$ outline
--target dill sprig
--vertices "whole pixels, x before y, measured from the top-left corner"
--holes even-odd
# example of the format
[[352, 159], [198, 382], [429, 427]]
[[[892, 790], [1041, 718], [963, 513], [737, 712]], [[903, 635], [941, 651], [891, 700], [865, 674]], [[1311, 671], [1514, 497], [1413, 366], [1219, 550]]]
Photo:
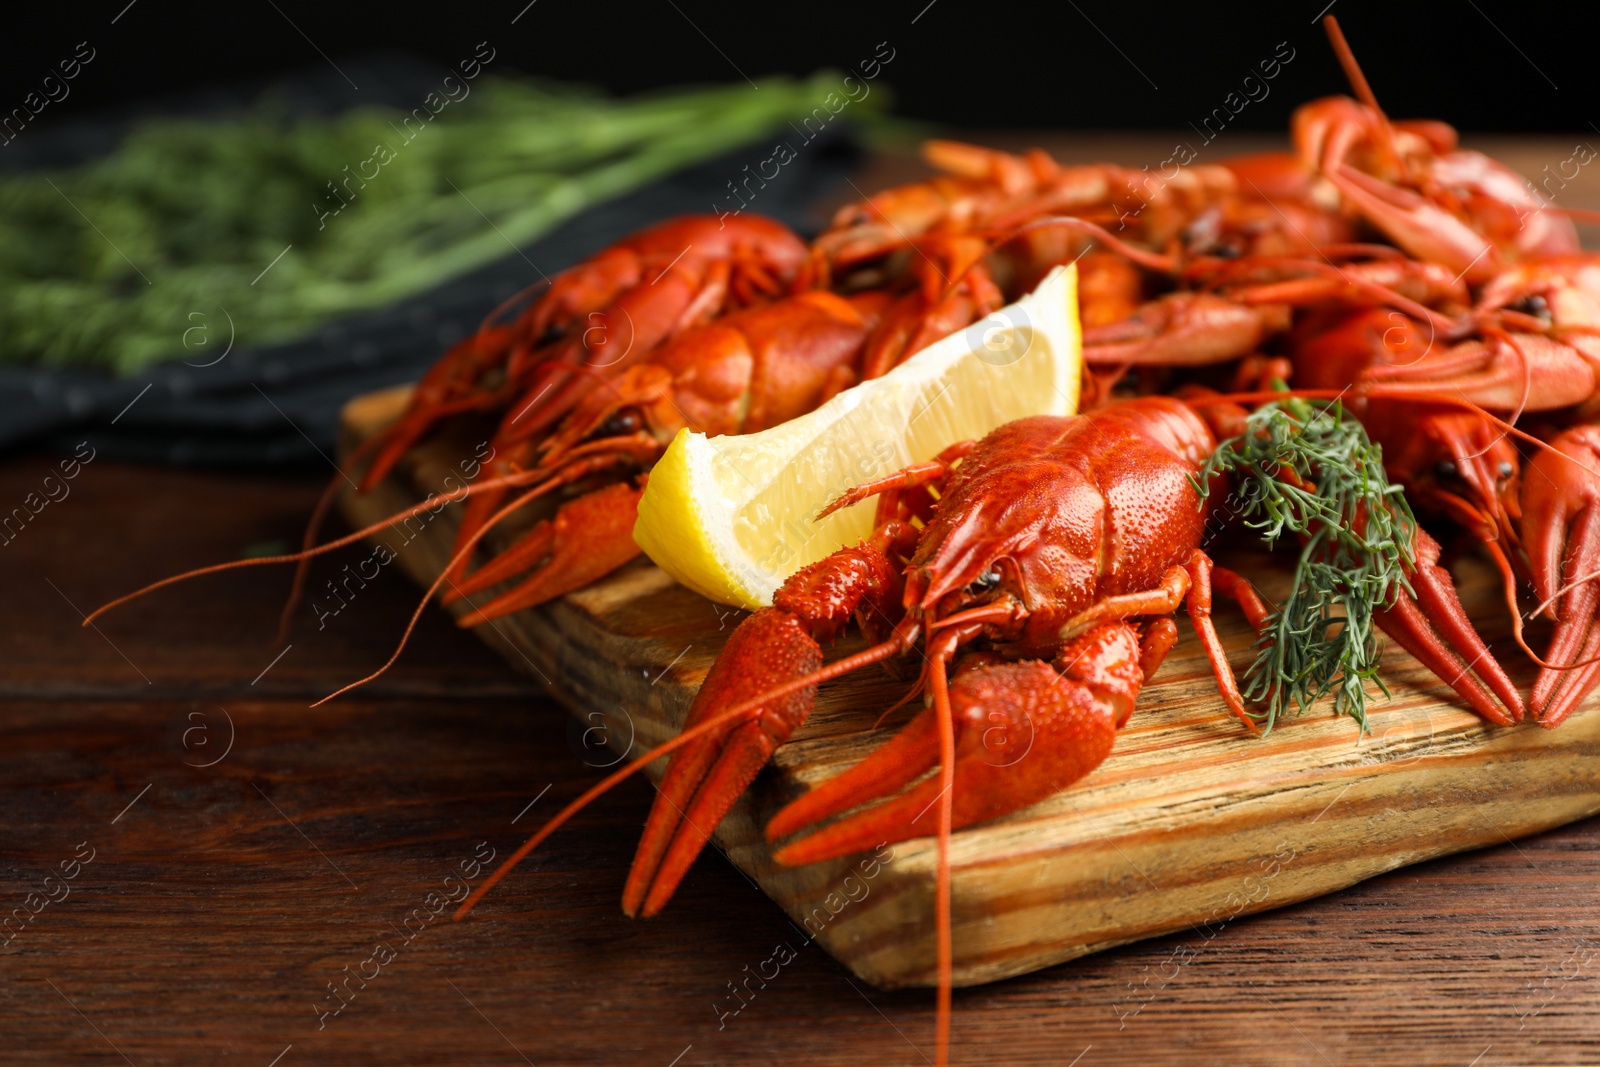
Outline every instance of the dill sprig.
[[1332, 692], [1335, 714], [1348, 714], [1366, 731], [1366, 682], [1389, 694], [1377, 672], [1382, 646], [1373, 623], [1373, 613], [1392, 604], [1401, 591], [1411, 592], [1406, 575], [1414, 566], [1415, 519], [1399, 485], [1391, 484], [1384, 473], [1381, 449], [1339, 404], [1288, 398], [1267, 404], [1248, 416], [1246, 433], [1218, 445], [1195, 480], [1204, 500], [1210, 478], [1225, 472], [1234, 478], [1234, 492], [1220, 505], [1255, 529], [1270, 548], [1287, 532], [1303, 543], [1289, 595], [1273, 613], [1256, 645], [1258, 655], [1245, 674], [1244, 696], [1262, 710], [1252, 713], [1267, 731], [1293, 704], [1300, 712]]

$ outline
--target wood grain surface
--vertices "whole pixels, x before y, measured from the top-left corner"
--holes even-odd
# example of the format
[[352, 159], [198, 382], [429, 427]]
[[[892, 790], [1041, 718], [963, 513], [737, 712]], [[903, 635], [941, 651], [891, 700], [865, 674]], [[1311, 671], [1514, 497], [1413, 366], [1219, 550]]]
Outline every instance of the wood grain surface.
[[[311, 711], [306, 704], [384, 661], [417, 593], [408, 579], [387, 570], [323, 626], [305, 609], [284, 645], [271, 643], [288, 575], [277, 569], [235, 572], [166, 591], [82, 630], [81, 611], [168, 573], [295, 541], [327, 473], [272, 477], [168, 470], [96, 460], [16, 538], [0, 546], [0, 764], [0, 915], [22, 906], [84, 843], [96, 851], [61, 901], [46, 906], [0, 949], [0, 1060], [21, 1065], [580, 1064], [921, 1064], [931, 1059], [932, 999], [926, 990], [875, 991], [803, 938], [784, 913], [732, 866], [710, 856], [695, 865], [671, 907], [652, 922], [622, 919], [617, 897], [652, 790], [627, 782], [554, 839], [467, 923], [431, 922], [338, 1015], [322, 1021], [330, 982], [357, 970], [484, 840], [504, 854], [533, 821], [598, 779], [597, 757], [565, 713], [475, 639], [429, 610], [407, 655], [365, 694]], [[1357, 1065], [1388, 1061], [1458, 1066], [1600, 1064], [1600, 819], [1587, 819], [1530, 838], [1398, 869], [1317, 899], [1139, 942], [956, 994], [954, 1061], [967, 1064]], [[18, 505], [64, 457], [38, 454], [0, 461], [0, 509]], [[759, 967], [783, 943], [797, 955], [733, 1017], [729, 987]], [[1521, 143], [1529, 174], [1565, 158], [1571, 146], [1554, 139]], [[317, 589], [369, 556], [353, 548], [316, 566]], [[1125, 142], [1120, 158], [1153, 160], [1148, 139]], [[1572, 187], [1590, 208], [1600, 206], [1587, 170]], [[236, 725], [232, 750], [211, 768], [227, 724]], [[913, 164], [888, 161], [874, 167], [913, 177]], [[1531, 772], [1515, 788], [1546, 788]]]

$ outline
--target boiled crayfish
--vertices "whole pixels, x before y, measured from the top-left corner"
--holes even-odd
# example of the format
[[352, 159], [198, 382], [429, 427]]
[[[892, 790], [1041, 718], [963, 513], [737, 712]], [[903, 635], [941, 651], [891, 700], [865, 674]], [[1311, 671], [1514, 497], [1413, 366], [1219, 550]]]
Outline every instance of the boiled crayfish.
[[[1033, 417], [1006, 424], [981, 440], [953, 444], [938, 457], [852, 489], [831, 504], [834, 509], [878, 497], [872, 536], [798, 571], [732, 634], [693, 702], [683, 732], [580, 797], [512, 856], [463, 906], [462, 913], [548, 834], [610, 785], [669, 751], [673, 753], [625, 885], [622, 907], [630, 915], [653, 915], [664, 906], [717, 825], [771, 757], [809, 715], [818, 684], [871, 664], [920, 650], [929, 706], [868, 759], [783, 808], [765, 828], [780, 863], [806, 864], [936, 832], [939, 839], [937, 898], [941, 1055], [946, 1045], [951, 977], [949, 839], [952, 830], [1014, 812], [1066, 788], [1103, 762], [1145, 685], [1179, 637], [1171, 614], [1186, 606], [1228, 708], [1255, 731], [1211, 620], [1213, 592], [1234, 599], [1259, 631], [1269, 612], [1245, 578], [1214, 565], [1201, 546], [1208, 501], [1195, 480], [1218, 441], [1196, 408], [1176, 399], [1150, 396], [1071, 417]], [[868, 648], [823, 667], [821, 646], [854, 618], [873, 642]], [[1408, 598], [1394, 625], [1419, 647], [1449, 644]], [[996, 761], [990, 745], [997, 729], [1005, 736], [1032, 738], [1027, 757]], [[1447, 631], [1465, 662], [1486, 651], [1474, 633], [1463, 640]], [[1434, 595], [1438, 583], [1417, 581], [1423, 596]]]
[[[838, 392], [862, 380], [881, 375], [915, 352], [1001, 306], [1005, 300], [976, 262], [988, 247], [981, 241], [930, 242], [901, 284], [842, 294], [812, 288], [781, 295], [779, 283], [795, 279], [789, 245], [775, 240], [755, 246], [784, 269], [763, 273], [748, 263], [749, 250], [724, 238], [713, 256], [687, 257], [653, 278], [627, 257], [632, 285], [603, 312], [588, 312], [591, 326], [556, 343], [556, 353], [529, 365], [526, 397], [511, 405], [491, 443], [493, 455], [463, 513], [445, 602], [462, 599], [511, 579], [517, 585], [460, 618], [466, 627], [539, 604], [595, 581], [639, 554], [630, 536], [640, 489], [636, 483], [681, 428], [715, 435], [759, 431], [811, 410]], [[494, 522], [513, 486], [554, 488], [583, 481], [585, 490], [478, 570], [469, 574], [473, 548]], [[572, 305], [583, 278], [613, 270], [604, 254], [578, 268], [572, 285], [564, 274], [528, 314], [541, 324], [549, 301]], [[403, 422], [433, 419], [440, 407], [435, 399], [418, 399]], [[688, 266], [712, 279], [654, 287]], [[382, 474], [392, 443], [369, 468], [363, 486]], [[734, 285], [727, 276], [760, 279], [762, 286]], [[582, 322], [570, 308], [551, 322]], [[674, 290], [665, 312], [649, 303]], [[686, 218], [673, 224], [672, 233], [690, 225]], [[589, 282], [608, 294], [612, 283]]]

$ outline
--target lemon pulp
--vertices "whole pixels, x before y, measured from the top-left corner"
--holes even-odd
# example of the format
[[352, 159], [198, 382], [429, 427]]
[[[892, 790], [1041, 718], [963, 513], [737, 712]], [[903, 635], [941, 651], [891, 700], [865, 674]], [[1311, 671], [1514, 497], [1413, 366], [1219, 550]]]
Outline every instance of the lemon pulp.
[[847, 489], [933, 457], [957, 441], [980, 437], [1007, 421], [1036, 414], [1068, 415], [1076, 412], [1082, 359], [1074, 267], [1057, 267], [1026, 297], [922, 350], [885, 375], [842, 392], [811, 413], [755, 434], [712, 438], [683, 429], [652, 471], [639, 508], [633, 537], [650, 558], [681, 583], [716, 601], [751, 608], [767, 605], [778, 585], [796, 570], [870, 534], [875, 506], [869, 499], [816, 521], [827, 504]]

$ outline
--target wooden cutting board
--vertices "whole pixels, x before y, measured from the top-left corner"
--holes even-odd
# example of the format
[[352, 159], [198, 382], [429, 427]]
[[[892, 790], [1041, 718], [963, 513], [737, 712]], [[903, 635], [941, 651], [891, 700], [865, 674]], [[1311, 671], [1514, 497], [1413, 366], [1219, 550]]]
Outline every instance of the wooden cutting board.
[[[1070, 790], [1001, 820], [953, 835], [954, 981], [965, 986], [1005, 978], [1127, 942], [1189, 928], [1206, 937], [1236, 917], [1315, 897], [1404, 865], [1541, 831], [1600, 811], [1600, 719], [1591, 700], [1559, 729], [1487, 727], [1404, 652], [1390, 646], [1382, 666], [1393, 700], [1377, 698], [1369, 734], [1321, 709], [1280, 724], [1266, 739], [1253, 739], [1227, 716], [1198, 643], [1180, 616], [1184, 636], [1143, 696], [1108, 761]], [[905, 687], [875, 668], [821, 687], [812, 716], [714, 833], [715, 844], [789, 914], [795, 925], [863, 979], [881, 988], [934, 984], [934, 840], [906, 841], [872, 854], [788, 870], [773, 863], [759, 829], [783, 803], [866, 755], [911, 716], [902, 709], [875, 731], [874, 724]], [[697, 688], [742, 612], [708, 602], [642, 560], [577, 593], [475, 630], [516, 668], [538, 679], [579, 718], [570, 734], [593, 766], [613, 765], [676, 734]], [[369, 495], [346, 491], [341, 503], [351, 522], [364, 527], [451, 485], [443, 480], [478, 449], [486, 430], [430, 443]], [[1455, 567], [1466, 607], [1511, 675], [1525, 691], [1534, 671], [1512, 643], [1492, 571], [1469, 557]], [[457, 504], [425, 522], [413, 521], [381, 536], [413, 579], [426, 585], [443, 569], [457, 523]], [[356, 399], [344, 411], [346, 449], [397, 417], [409, 393], [402, 388]], [[1288, 567], [1282, 558], [1221, 548], [1216, 554], [1273, 596], [1286, 588]], [[1238, 670], [1248, 663], [1252, 634], [1237, 613], [1219, 604], [1216, 624]], [[593, 779], [576, 777], [556, 794], [573, 797]], [[859, 638], [846, 636], [829, 656], [860, 648]], [[665, 760], [648, 771], [658, 781]]]

